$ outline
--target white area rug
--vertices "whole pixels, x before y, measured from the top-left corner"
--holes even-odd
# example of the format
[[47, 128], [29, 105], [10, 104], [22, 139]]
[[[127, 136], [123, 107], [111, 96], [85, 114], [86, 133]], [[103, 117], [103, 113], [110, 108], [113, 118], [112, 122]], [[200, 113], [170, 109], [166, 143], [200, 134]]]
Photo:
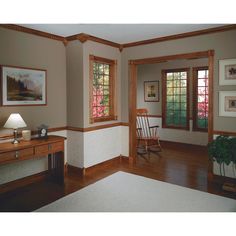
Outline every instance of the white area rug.
[[39, 212], [191, 212], [229, 212], [236, 211], [236, 200], [231, 199], [191, 189], [163, 182], [135, 175], [123, 172], [118, 172], [82, 189], [58, 200], [48, 205], [37, 210]]

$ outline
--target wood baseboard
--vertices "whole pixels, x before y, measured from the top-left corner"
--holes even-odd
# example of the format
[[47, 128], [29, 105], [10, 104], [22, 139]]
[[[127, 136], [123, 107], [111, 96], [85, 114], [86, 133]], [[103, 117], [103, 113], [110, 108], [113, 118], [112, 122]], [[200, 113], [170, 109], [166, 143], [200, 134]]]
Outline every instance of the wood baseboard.
[[164, 145], [162, 144], [166, 145], [164, 144], [171, 145], [184, 146], [188, 147], [186, 146], [191, 147], [201, 147], [205, 148], [207, 147], [203, 145], [191, 144], [185, 143], [172, 141], [162, 140], [160, 140], [161, 144]]
[[65, 166], [66, 172], [70, 172], [79, 173], [85, 176], [86, 174], [90, 174], [95, 171], [98, 171], [99, 169], [103, 169], [110, 166], [115, 165], [113, 164], [118, 165], [122, 163], [122, 162], [127, 163], [129, 163], [129, 158], [125, 156], [119, 155], [121, 156], [118, 156], [103, 162], [97, 164], [86, 168], [81, 168], [66, 164], [66, 168]]
[[97, 164], [86, 168], [84, 168], [84, 175], [86, 175], [93, 172], [98, 170], [101, 169], [108, 167], [115, 164], [119, 165], [121, 163], [122, 159], [122, 158], [123, 157], [119, 156]]
[[67, 164], [66, 165], [66, 172], [69, 173], [67, 172], [73, 173], [71, 172], [76, 173], [82, 175], [84, 175], [84, 168], [81, 168]]
[[229, 183], [236, 184], [236, 178], [232, 178], [224, 176], [223, 176], [212, 174], [212, 176], [211, 181], [219, 184]]
[[224, 183], [222, 189], [223, 187], [223, 190], [230, 192], [236, 193], [236, 184], [230, 183]]
[[49, 175], [48, 172], [49, 171], [45, 171], [29, 176], [19, 179], [13, 181], [0, 185], [0, 194], [1, 194], [15, 190], [19, 188], [20, 188], [24, 187], [33, 183], [39, 182], [47, 179]]

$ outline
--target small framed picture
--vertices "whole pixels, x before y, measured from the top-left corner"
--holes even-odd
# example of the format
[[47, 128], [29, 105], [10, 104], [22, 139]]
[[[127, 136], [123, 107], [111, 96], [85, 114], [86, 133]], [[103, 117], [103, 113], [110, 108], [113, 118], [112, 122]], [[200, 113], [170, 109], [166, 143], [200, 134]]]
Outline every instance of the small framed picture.
[[5, 66], [1, 66], [1, 76], [2, 96], [1, 101], [2, 99], [2, 106], [13, 106], [46, 105], [46, 70], [26, 68], [21, 67]]
[[219, 116], [236, 117], [236, 91], [220, 91], [219, 94]]
[[236, 85], [236, 59], [226, 59], [224, 60], [219, 60], [219, 85]]
[[144, 101], [147, 102], [158, 102], [159, 100], [159, 81], [145, 81], [144, 84]]

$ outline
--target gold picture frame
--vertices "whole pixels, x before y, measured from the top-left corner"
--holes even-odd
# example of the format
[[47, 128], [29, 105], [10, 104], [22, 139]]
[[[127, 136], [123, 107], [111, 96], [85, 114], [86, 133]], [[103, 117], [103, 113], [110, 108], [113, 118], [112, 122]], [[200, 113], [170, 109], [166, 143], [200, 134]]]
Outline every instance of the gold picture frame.
[[144, 101], [147, 102], [159, 102], [159, 81], [144, 81]]
[[47, 104], [46, 88], [47, 70], [36, 69], [23, 67], [10, 66], [2, 65], [1, 68], [1, 86], [2, 90], [1, 105], [4, 106], [41, 106]]

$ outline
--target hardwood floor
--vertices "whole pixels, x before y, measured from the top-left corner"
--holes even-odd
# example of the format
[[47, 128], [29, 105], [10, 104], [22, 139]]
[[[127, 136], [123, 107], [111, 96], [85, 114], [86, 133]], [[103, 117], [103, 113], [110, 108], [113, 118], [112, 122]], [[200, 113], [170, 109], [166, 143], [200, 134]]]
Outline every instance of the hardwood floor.
[[13, 212], [24, 212], [33, 211], [62, 197], [80, 189], [112, 174], [120, 170], [139, 175], [191, 188], [224, 196], [230, 197], [236, 199], [236, 194], [223, 191], [220, 184], [212, 183], [207, 183], [208, 163], [207, 151], [205, 147], [190, 145], [184, 145], [166, 142], [162, 142], [163, 151], [159, 155], [153, 154], [146, 160], [141, 157], [138, 158], [135, 166], [130, 165], [127, 160], [123, 158], [122, 161], [111, 162], [110, 164], [105, 167], [98, 167], [88, 171], [84, 177], [81, 174], [74, 170], [68, 171], [65, 177], [65, 185], [63, 186], [46, 181], [38, 182], [17, 190], [0, 195], [0, 211], [4, 212], [8, 211]]

